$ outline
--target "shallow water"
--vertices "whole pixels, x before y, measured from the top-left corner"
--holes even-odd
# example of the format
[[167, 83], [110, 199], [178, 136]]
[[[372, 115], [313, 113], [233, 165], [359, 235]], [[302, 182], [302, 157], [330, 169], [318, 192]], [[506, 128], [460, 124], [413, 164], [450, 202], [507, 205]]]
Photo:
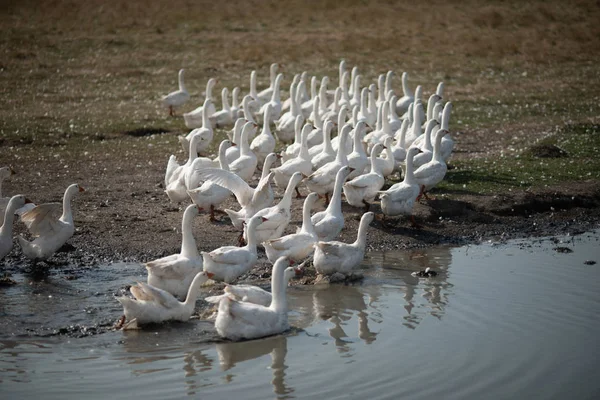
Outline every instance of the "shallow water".
[[[218, 342], [211, 323], [202, 321], [174, 324], [138, 332], [113, 332], [81, 338], [56, 337], [27, 337], [22, 334], [35, 327], [36, 320], [52, 333], [58, 319], [71, 318], [73, 324], [87, 325], [113, 322], [122, 310], [112, 296], [124, 285], [144, 277], [139, 265], [112, 265], [73, 281], [29, 282], [26, 275], [15, 278], [24, 283], [0, 290], [0, 310], [3, 322], [0, 334], [0, 384], [3, 392], [21, 398], [43, 393], [44, 398], [126, 396], [162, 399], [183, 397], [264, 399], [269, 398], [442, 398], [446, 399], [565, 398], [595, 398], [600, 392], [597, 351], [600, 302], [600, 264], [586, 265], [585, 260], [600, 261], [600, 231], [571, 238], [562, 238], [563, 244], [547, 239], [451, 248], [446, 247], [409, 252], [370, 253], [365, 261], [365, 280], [360, 284], [288, 288], [291, 324], [297, 328], [284, 335], [242, 343]], [[410, 273], [428, 266], [439, 272], [439, 277], [428, 279], [411, 277]], [[569, 246], [573, 253], [557, 253], [556, 246]]]

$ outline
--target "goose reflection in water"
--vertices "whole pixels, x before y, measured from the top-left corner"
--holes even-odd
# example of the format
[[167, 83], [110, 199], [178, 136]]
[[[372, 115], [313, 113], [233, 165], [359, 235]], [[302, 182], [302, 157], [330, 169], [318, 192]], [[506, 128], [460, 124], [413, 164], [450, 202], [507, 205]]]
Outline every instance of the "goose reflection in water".
[[[404, 251], [393, 251], [378, 253], [370, 253], [367, 262], [373, 265], [380, 265], [383, 269], [380, 278], [384, 280], [389, 279], [399, 279], [403, 282], [398, 288], [403, 291], [406, 302], [403, 307], [407, 313], [403, 317], [405, 326], [414, 330], [426, 314], [441, 319], [448, 301], [448, 297], [452, 292], [453, 285], [447, 281], [450, 274], [448, 268], [452, 260], [452, 247], [438, 247], [424, 250]], [[438, 273], [434, 278], [426, 278], [410, 275], [414, 272], [424, 270], [430, 268]], [[423, 308], [427, 309], [425, 313], [418, 311]], [[414, 297], [419, 295], [423, 300]]]
[[[273, 378], [272, 383], [274, 391], [277, 395], [288, 395], [294, 392], [294, 389], [288, 386], [285, 381], [285, 371], [288, 367], [285, 364], [285, 359], [287, 352], [287, 336], [280, 335], [251, 341], [216, 343], [216, 348], [220, 365], [222, 370], [226, 371], [245, 361], [252, 360], [270, 354], [271, 358], [271, 368], [273, 372]], [[227, 379], [232, 380], [234, 376], [229, 374]]]
[[293, 307], [300, 313], [294, 319], [293, 325], [304, 328], [324, 320], [331, 322], [334, 326], [329, 329], [329, 334], [335, 341], [338, 353], [349, 353], [352, 349], [350, 345], [354, 340], [346, 333], [348, 322], [356, 316], [358, 320], [358, 337], [367, 344], [373, 343], [376, 339], [378, 332], [373, 332], [369, 327], [369, 320], [379, 323], [381, 322], [380, 315], [376, 310], [376, 306], [378, 294], [376, 293], [379, 289], [373, 287], [368, 296], [369, 306], [365, 301], [365, 294], [362, 287], [339, 285], [317, 285], [310, 290], [297, 293], [293, 300]]

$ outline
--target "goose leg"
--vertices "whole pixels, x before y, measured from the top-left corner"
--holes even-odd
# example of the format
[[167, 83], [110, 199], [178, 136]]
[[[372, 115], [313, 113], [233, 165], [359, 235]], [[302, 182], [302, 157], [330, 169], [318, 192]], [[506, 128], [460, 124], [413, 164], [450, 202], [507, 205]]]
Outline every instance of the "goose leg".
[[418, 196], [416, 198], [416, 202], [419, 202], [422, 197], [423, 197], [425, 188], [425, 185], [421, 185], [420, 191]]
[[325, 205], [326, 206], [328, 206], [330, 201], [329, 197], [329, 193], [327, 192], [325, 195], [325, 200], [326, 198]]
[[303, 197], [299, 191], [300, 190], [296, 187], [295, 189], [296, 193], [296, 198], [301, 198]]
[[421, 229], [423, 227], [417, 223], [414, 217], [415, 216], [411, 214], [410, 216], [411, 222], [411, 226], [417, 229]]
[[169, 116], [174, 117], [174, 110], [172, 105], [170, 105], [169, 108]]
[[214, 205], [211, 205], [210, 208], [210, 221], [213, 222], [218, 222], [218, 221], [215, 217], [215, 212]]
[[241, 247], [245, 246], [246, 244], [246, 243], [243, 237], [243, 230], [238, 237], [238, 246]]

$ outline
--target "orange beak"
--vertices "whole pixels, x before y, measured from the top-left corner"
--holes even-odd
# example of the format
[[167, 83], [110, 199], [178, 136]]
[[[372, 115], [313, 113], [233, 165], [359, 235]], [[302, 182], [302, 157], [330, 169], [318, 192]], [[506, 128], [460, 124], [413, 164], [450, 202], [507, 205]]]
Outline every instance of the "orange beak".
[[79, 192], [85, 192], [85, 189], [83, 187], [79, 186]]
[[33, 203], [30, 199], [26, 198], [25, 199], [25, 203], [28, 204], [33, 204]]
[[207, 272], [206, 273], [207, 277], [209, 278], [213, 278], [214, 274], [215, 273]]
[[262, 221], [263, 222], [269, 221], [268, 220], [268, 219], [264, 217], [261, 217]]

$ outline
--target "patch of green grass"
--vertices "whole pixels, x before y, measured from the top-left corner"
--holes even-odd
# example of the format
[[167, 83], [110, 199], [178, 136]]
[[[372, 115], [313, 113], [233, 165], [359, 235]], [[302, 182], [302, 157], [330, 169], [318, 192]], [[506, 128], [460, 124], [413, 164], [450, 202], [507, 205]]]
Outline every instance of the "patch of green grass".
[[600, 125], [590, 124], [566, 125], [555, 133], [539, 141], [536, 145], [556, 146], [566, 152], [568, 156], [555, 158], [536, 157], [529, 146], [518, 154], [509, 156], [455, 161], [451, 163], [455, 168], [448, 171], [445, 180], [438, 185], [439, 190], [452, 194], [488, 194], [519, 189], [536, 188], [556, 185], [564, 182], [600, 179]]

